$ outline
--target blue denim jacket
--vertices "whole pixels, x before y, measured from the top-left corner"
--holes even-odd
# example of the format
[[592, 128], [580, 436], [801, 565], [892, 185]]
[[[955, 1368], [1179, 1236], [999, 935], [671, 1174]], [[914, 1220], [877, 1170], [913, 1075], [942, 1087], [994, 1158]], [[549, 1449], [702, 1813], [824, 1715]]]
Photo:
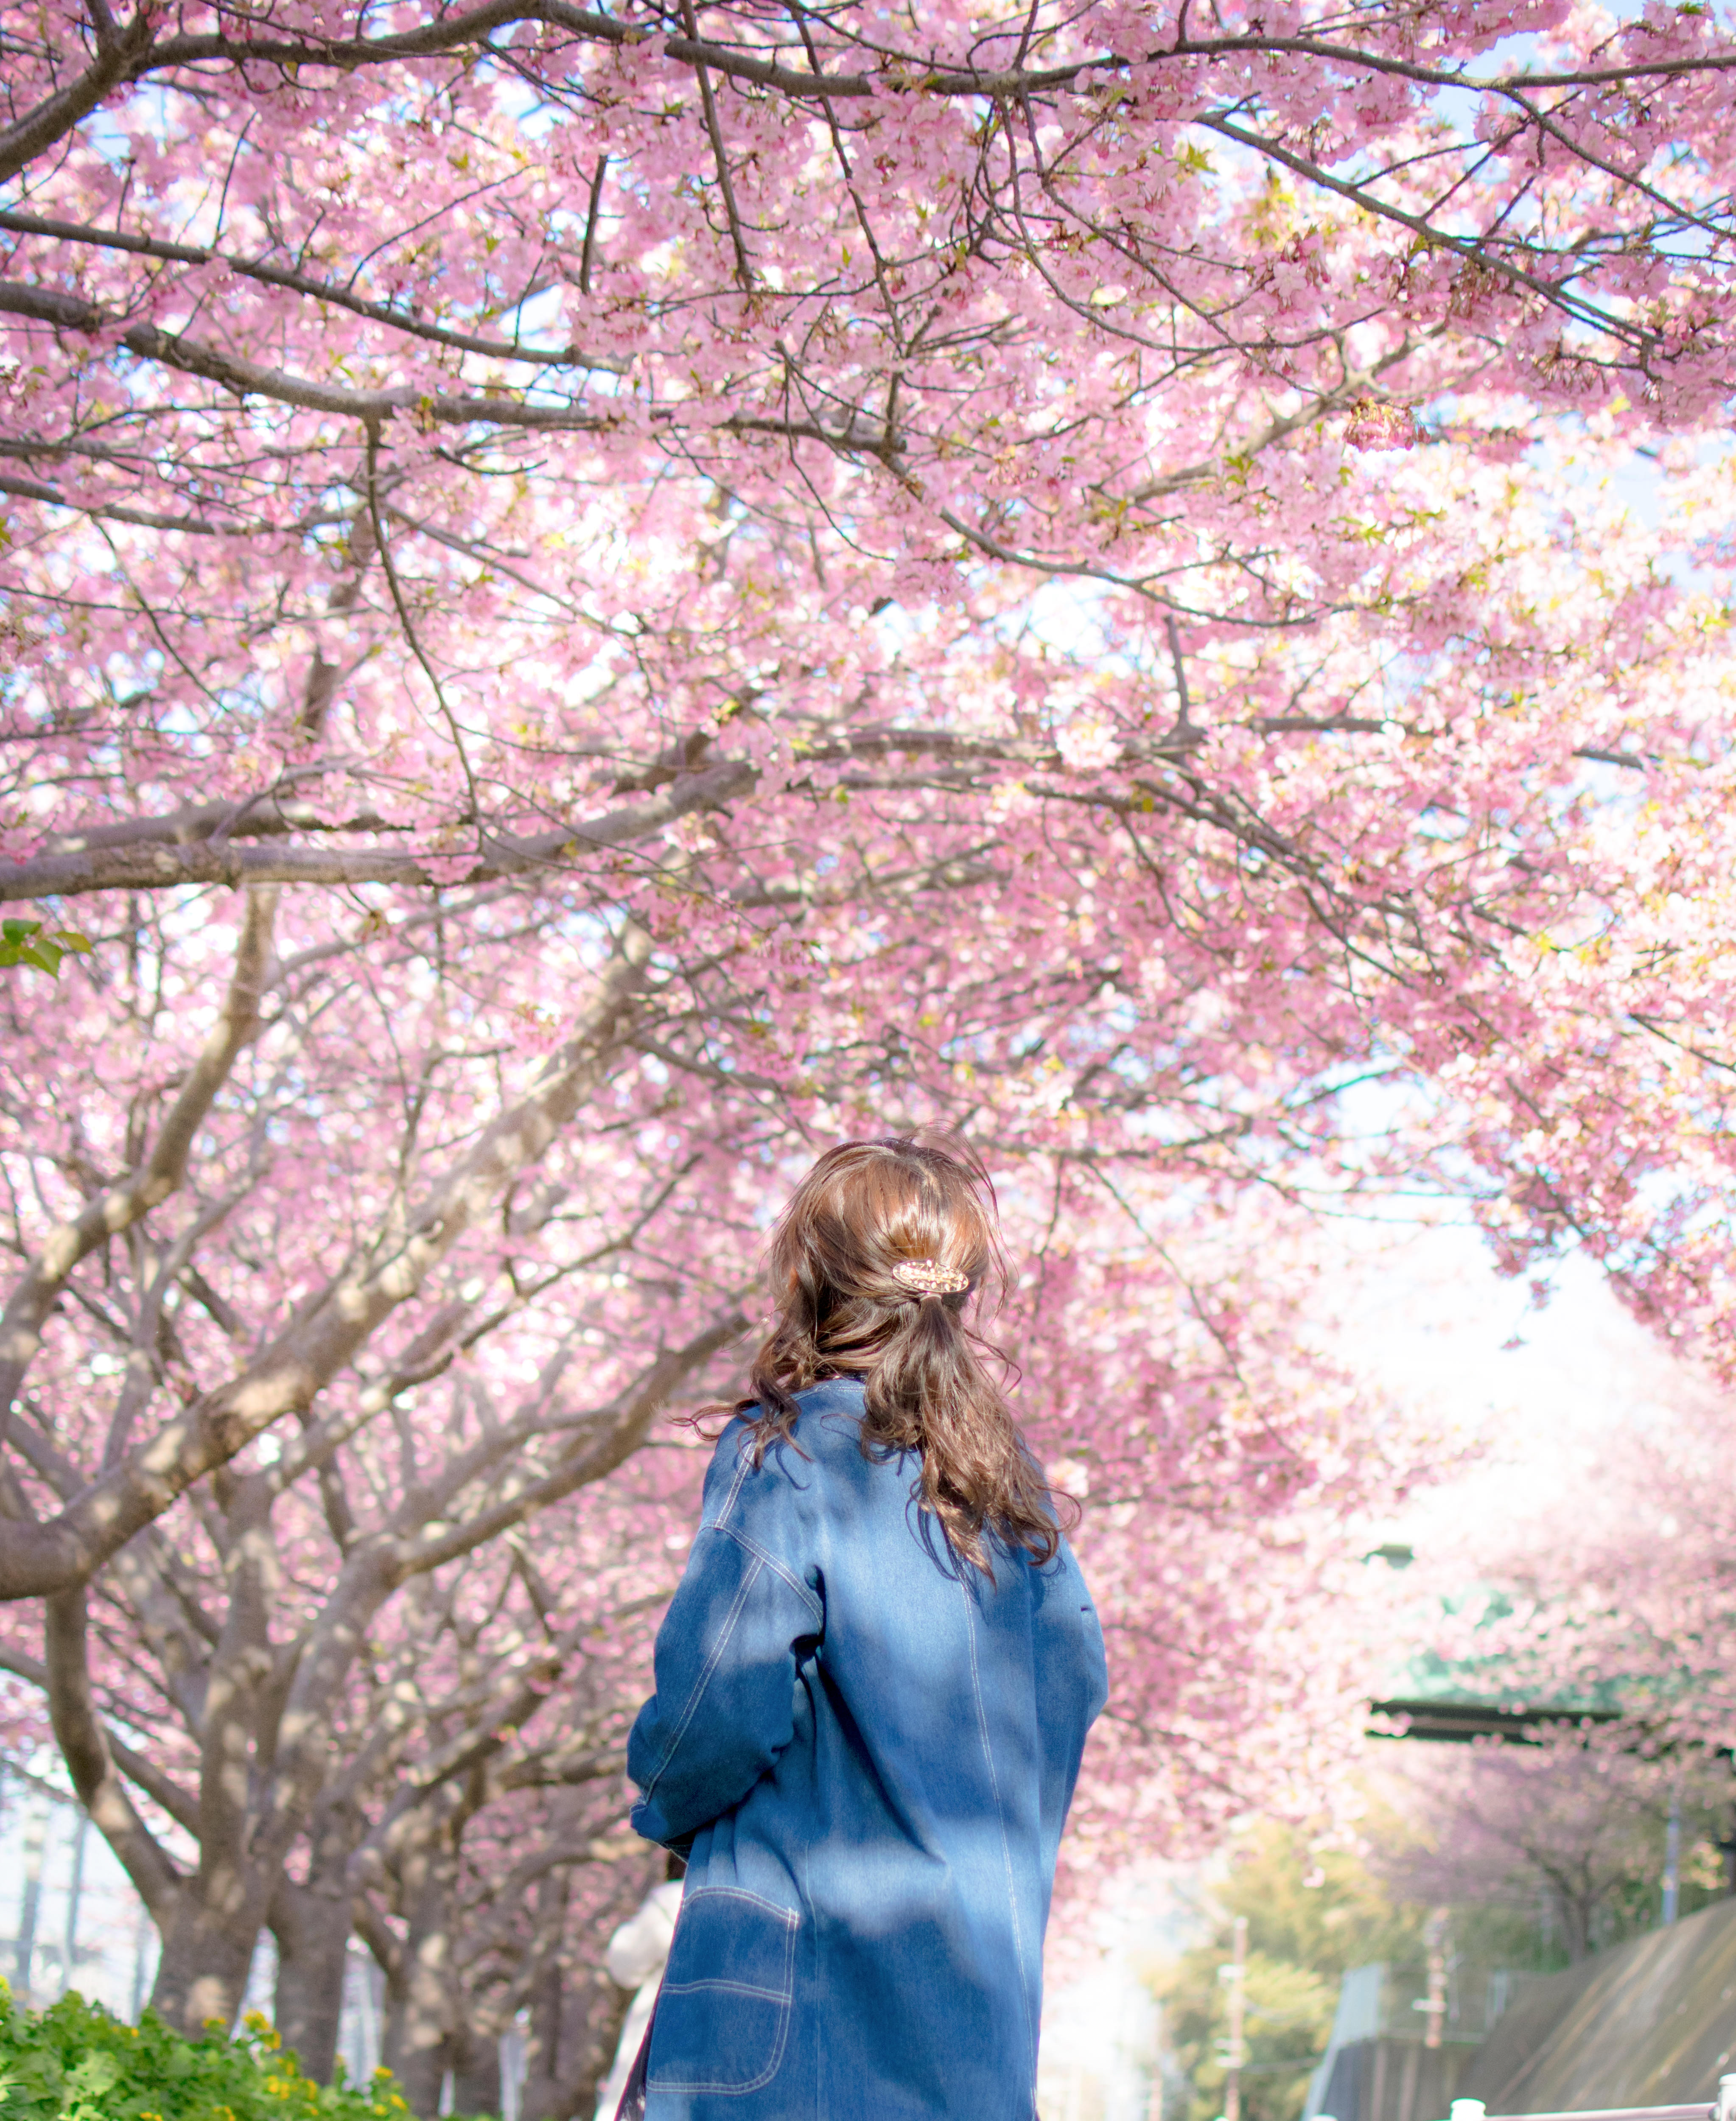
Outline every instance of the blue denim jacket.
[[706, 1483], [701, 1527], [656, 1647], [656, 1694], [637, 1718], [628, 1750], [640, 1834], [688, 1853], [686, 1891], [651, 2037], [647, 2121], [1029, 2121], [1034, 2114], [1042, 1950], [1057, 1846], [1087, 1732], [1107, 1694], [1103, 1642], [1090, 1597], [1068, 1550], [1040, 1569], [1019, 1552], [995, 1551], [995, 1583], [954, 1561], [915, 1500], [915, 1457], [864, 1457], [860, 1443], [861, 1384], [841, 1379], [803, 1393], [796, 1436], [754, 1468], [740, 1422], [721, 1438]]

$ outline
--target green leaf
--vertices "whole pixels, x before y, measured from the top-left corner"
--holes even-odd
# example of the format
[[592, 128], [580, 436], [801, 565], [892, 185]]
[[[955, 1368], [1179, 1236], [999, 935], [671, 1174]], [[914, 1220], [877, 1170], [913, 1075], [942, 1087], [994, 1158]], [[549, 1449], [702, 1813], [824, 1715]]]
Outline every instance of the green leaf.
[[94, 947], [86, 935], [77, 930], [62, 929], [44, 933], [41, 922], [9, 918], [0, 922], [0, 969], [27, 963], [45, 971], [57, 979], [61, 962], [68, 953], [89, 953]]
[[0, 1979], [0, 2121], [410, 2121], [408, 2103], [388, 2072], [380, 2072], [370, 2085], [351, 2086], [341, 2075], [329, 2086], [311, 2083], [264, 2019], [250, 2016], [242, 2037], [229, 2039], [219, 2030], [192, 2042], [178, 2036], [147, 2010], [137, 2028], [123, 2023], [72, 1991], [41, 2012], [19, 2008]]

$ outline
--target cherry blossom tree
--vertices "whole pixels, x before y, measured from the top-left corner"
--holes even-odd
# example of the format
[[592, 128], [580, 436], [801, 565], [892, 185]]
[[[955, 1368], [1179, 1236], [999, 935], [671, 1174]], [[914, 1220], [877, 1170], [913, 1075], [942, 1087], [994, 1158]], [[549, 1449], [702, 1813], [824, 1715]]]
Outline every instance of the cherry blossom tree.
[[[1298, 1660], [1298, 1629], [1350, 1562], [1345, 1521], [1414, 1477], [1427, 1440], [1372, 1420], [1309, 1331], [1306, 1236], [1201, 1163], [1191, 1190], [1171, 1191], [1187, 1151], [1101, 1170], [1088, 1135], [1147, 1109], [1114, 1070], [1058, 1112], [1025, 998], [1080, 976], [996, 944], [975, 980], [959, 939], [913, 928], [898, 962], [876, 933], [847, 972], [861, 901], [810, 918], [836, 945], [746, 968], [779, 984], [756, 1008], [806, 1014], [824, 1083], [795, 1089], [767, 1069], [728, 954], [692, 919], [643, 945], [512, 892], [449, 922], [440, 907], [333, 933], [324, 902], [259, 886], [229, 928], [203, 897], [143, 906], [40, 1014], [21, 982], [6, 990], [14, 1247], [23, 1258], [93, 1172], [129, 1159], [153, 1172], [175, 1127], [197, 1136], [173, 1191], [132, 1222], [114, 1214], [40, 1316], [11, 1430], [26, 1506], [76, 1508], [148, 1421], [170, 1436], [205, 1408], [296, 1386], [278, 1416], [124, 1541], [91, 1584], [12, 1604], [0, 1663], [40, 1695], [75, 1783], [162, 1930], [157, 2005], [188, 2025], [233, 2011], [262, 1926], [278, 1938], [279, 2028], [316, 2070], [330, 2067], [348, 1935], [362, 1936], [388, 1973], [388, 2052], [421, 2108], [433, 2110], [448, 2069], [483, 2102], [497, 2032], [529, 2009], [547, 2111], [575, 2109], [605, 2057], [609, 2000], [593, 1976], [597, 1921], [645, 1883], [645, 1858], [620, 1836], [622, 1744], [693, 1508], [699, 1439], [654, 1425], [664, 1407], [732, 1389], [760, 1234], [824, 1104], [846, 1127], [912, 1124], [968, 1095], [997, 1158], [1022, 1275], [1007, 1314], [1032, 1437], [1088, 1507], [1090, 1555], [1124, 1654], [1080, 1861], [1318, 1780], [1355, 1669], [1322, 1639]], [[975, 1052], [926, 1076], [861, 1026], [865, 999], [912, 992], [940, 1045]], [[551, 1052], [520, 986], [528, 933], [541, 972], [588, 996]], [[184, 1118], [207, 1011], [230, 1065], [190, 1130]], [[436, 1224], [423, 1205], [465, 1183], [484, 1205]], [[544, 1125], [552, 1082], [573, 1104], [565, 1126]], [[72, 1081], [56, 1063], [72, 1039], [86, 1060]]]
[[1440, 1646], [1449, 1656], [1482, 1659], [1519, 1699], [1585, 1702], [1620, 1716], [1621, 1741], [1654, 1755], [1710, 1761], [1718, 1785], [1728, 1788], [1729, 1749], [1736, 1743], [1736, 1611], [1729, 1557], [1735, 1527], [1728, 1499], [1736, 1432], [1729, 1392], [1703, 1364], [1660, 1354], [1631, 1361], [1616, 1376], [1625, 1416], [1564, 1485], [1556, 1506], [1513, 1531], [1481, 1559], [1478, 1574], [1488, 1593], [1462, 1599], [1440, 1624]]
[[1546, 1932], [1572, 1962], [1656, 1924], [1673, 1811], [1680, 1865], [1710, 1858], [1715, 1881], [1721, 1869], [1714, 1845], [1726, 1831], [1729, 1772], [1710, 1760], [1647, 1757], [1629, 1731], [1608, 1727], [1539, 1728], [1531, 1742], [1416, 1749], [1437, 1756], [1405, 1763], [1416, 1838], [1382, 1852], [1378, 1866], [1397, 1892], [1419, 1902], [1544, 1915]]
[[[18, 910], [0, 983], [8, 1291], [0, 1327], [0, 1573], [6, 1662], [164, 1932], [160, 2002], [184, 2023], [231, 2011], [260, 1926], [279, 1939], [282, 2016], [315, 2065], [329, 2055], [343, 1936], [366, 1937], [392, 1983], [394, 2053], [430, 2110], [447, 2068], [486, 2095], [488, 2028], [532, 2009], [539, 2111], [576, 2111], [608, 2023], [579, 1938], [644, 1876], [611, 1838], [619, 1746], [697, 1463], [658, 1416], [732, 1387], [759, 1234], [791, 1163], [841, 1132], [940, 1121], [968, 1130], [997, 1171], [1021, 1273], [1007, 1317], [1032, 1434], [1087, 1508], [1081, 1539], [1110, 1611], [1118, 1692], [1082, 1797], [1080, 1858], [1329, 1778], [1350, 1653], [1325, 1617], [1349, 1521], [1415, 1477], [1429, 1442], [1360, 1403], [1320, 1351], [1305, 1211], [1399, 1183], [1467, 1194], [1510, 1268], [1583, 1245], [1647, 1317], [1727, 1354], [1731, 846], [1726, 613], [1731, 42], [1700, 11], [1048, 8], [579, 10], [558, 0], [339, 13], [301, 1], [117, 15], [56, 3], [6, 24], [0, 316], [8, 329], [0, 893]], [[1612, 497], [1640, 464], [1667, 537]]]
[[[657, 1309], [670, 1293], [667, 1270], [642, 1289], [621, 1264], [681, 1174], [647, 1167], [648, 1137], [623, 1161], [618, 1136], [655, 1119], [655, 1093], [642, 1112], [601, 1110], [572, 1171], [540, 1168], [541, 1190], [507, 1203], [484, 1256], [422, 1305], [376, 1377], [349, 1365], [330, 1404], [305, 1395], [296, 1438], [229, 1458], [184, 1519], [172, 1515], [122, 1546], [96, 1603], [84, 1586], [49, 1597], [40, 1658], [21, 1641], [12, 1669], [43, 1688], [73, 1781], [164, 1931], [158, 2001], [189, 2024], [233, 2011], [259, 1928], [269, 1918], [303, 1942], [285, 1952], [287, 2016], [329, 2060], [348, 1923], [347, 1872], [368, 1828], [404, 1839], [398, 1815], [481, 1762], [566, 1678], [556, 1788], [619, 1774], [595, 1762], [615, 1695], [586, 1718], [574, 1647], [599, 1615], [554, 1620], [544, 1596], [460, 1656], [370, 1639], [383, 1607], [407, 1591], [418, 1627], [422, 1579], [621, 1464], [679, 1383], [741, 1328], [726, 1289], [709, 1291], [710, 1321], [671, 1345]], [[184, 1220], [136, 1240], [78, 1293], [80, 1317], [44, 1321], [45, 1343], [14, 1417], [34, 1489], [62, 1500], [86, 1493], [156, 1402], [184, 1408], [212, 1368], [241, 1396], [297, 1359], [282, 1344], [316, 1349], [334, 1315], [377, 1326], [418, 1299], [444, 1247], [429, 1245], [418, 1275], [416, 1209], [430, 1191], [449, 1202], [505, 1138], [528, 1160], [560, 1056], [502, 1118], [474, 1112], [511, 1053], [475, 1022], [475, 987], [430, 977], [418, 1014], [414, 991], [426, 953], [361, 984], [317, 946], [309, 963], [273, 963], [285, 1001], [206, 1113]], [[175, 982], [205, 979], [213, 933], [201, 909], [147, 986], [93, 985], [91, 1084], [60, 1139], [102, 1155], [110, 1124], [145, 1126], [180, 1052]], [[493, 1368], [429, 1426], [411, 1427], [406, 1398], [493, 1334], [505, 1341]], [[138, 1809], [135, 1791], [196, 1838], [190, 1872]], [[106, 1042], [113, 1062], [131, 1042], [138, 1064], [116, 1098], [102, 1093], [94, 1055]], [[600, 1400], [556, 1401], [561, 1378], [586, 1347]], [[433, 1633], [463, 1643], [469, 1621], [450, 1586]], [[235, 944], [245, 963], [267, 916], [256, 899]], [[54, 1093], [44, 1051], [19, 1093]], [[598, 967], [602, 1008], [613, 1007], [616, 953]], [[399, 1037], [423, 1043], [406, 1076]], [[679, 1294], [706, 1309], [708, 1293], [687, 1279]], [[432, 1778], [424, 1755], [456, 1752]], [[382, 1046], [383, 1074], [357, 1058]], [[119, 1379], [97, 1419], [89, 1401]], [[170, 936], [138, 939], [169, 955]], [[21, 1011], [16, 1057], [30, 1043]]]
[[1570, 1457], [1538, 1502], [1500, 1525], [1470, 1527], [1421, 1563], [1431, 1592], [1444, 1592], [1431, 1647], [1463, 1690], [1540, 1717], [1518, 1746], [1398, 1748], [1422, 1836], [1395, 1858], [1398, 1882], [1416, 1898], [1545, 1905], [1570, 1958], [1655, 1921], [1669, 1840], [1682, 1887], [1722, 1891], [1736, 1833], [1732, 1761], [1736, 1740], [1736, 1603], [1731, 1597], [1729, 1486], [1734, 1428], [1729, 1391], [1704, 1364], [1643, 1345], [1611, 1361], [1608, 1389], [1621, 1415]]
[[[17, 664], [12, 897], [67, 907], [85, 893], [244, 880], [410, 890], [537, 876], [600, 916], [698, 904], [744, 948], [768, 947], [815, 892], [985, 893], [1006, 877], [988, 846], [1033, 848], [1031, 904], [1141, 938], [1116, 968], [1183, 995], [1203, 977], [1248, 1005], [1235, 1041], [1280, 1056], [1272, 1140], [1330, 1126], [1315, 1093], [1361, 1065], [1421, 1073], [1509, 1261], [1584, 1242], [1659, 1313], [1721, 1332], [1720, 1088], [1726, 967], [1678, 939], [1724, 906], [1720, 699], [1706, 609], [1524, 446], [1541, 418], [1583, 436], [1585, 457], [1655, 445], [1684, 509], [1712, 483], [1685, 442], [1722, 404], [1726, 46], [1710, 15], [1617, 21], [1556, 7], [1468, 16], [1190, 23], [1153, 8], [1002, 23], [938, 11], [899, 46], [846, 11], [669, 19], [488, 10], [364, 29], [305, 17], [44, 16], [12, 54], [8, 210], [20, 529], [9, 580]], [[266, 1391], [239, 1421], [206, 1409], [153, 1470], [118, 1461], [98, 1503], [5, 1535], [15, 1592], [73, 1581], [279, 1409]], [[1639, 833], [1596, 775], [1641, 776], [1687, 827]], [[813, 828], [838, 798], [870, 799], [879, 841]], [[1542, 40], [1523, 72], [1482, 58], [1518, 26]], [[1091, 894], [1041, 895], [1059, 868]]]

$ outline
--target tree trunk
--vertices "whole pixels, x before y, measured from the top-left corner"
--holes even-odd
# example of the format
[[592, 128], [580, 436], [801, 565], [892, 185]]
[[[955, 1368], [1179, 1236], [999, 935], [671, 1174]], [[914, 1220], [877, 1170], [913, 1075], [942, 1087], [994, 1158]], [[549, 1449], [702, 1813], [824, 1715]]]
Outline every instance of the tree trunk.
[[240, 2007], [254, 1949], [282, 1875], [282, 1858], [260, 1834], [251, 1800], [254, 1773], [276, 1740], [277, 1694], [268, 1684], [273, 1667], [268, 1624], [279, 1569], [271, 1524], [274, 1492], [263, 1476], [226, 1475], [217, 1489], [225, 1517], [226, 1608], [207, 1672], [200, 1741], [198, 1870], [178, 1892], [163, 1934], [163, 1951], [152, 2002], [169, 2024], [194, 2039], [213, 2021], [229, 2030]]
[[[553, 2121], [561, 2109], [561, 2049], [566, 1987], [559, 1951], [545, 1948], [545, 1956], [531, 1979], [526, 1997], [529, 2024], [525, 2077], [520, 2102], [520, 2121]], [[559, 1937], [564, 1931], [571, 1888], [571, 1873], [563, 1868], [545, 1874], [537, 1886], [536, 1932], [539, 1938]]]
[[[601, 1966], [580, 1971], [576, 1982], [559, 1949], [550, 1949], [531, 1983], [527, 1997], [530, 2026], [525, 2078], [520, 2101], [520, 2121], [592, 2121], [599, 2086], [609, 2072], [634, 1992], [615, 1984]], [[538, 1934], [558, 1940], [565, 1927], [572, 1875], [563, 1868], [544, 1877], [538, 1886]]]
[[1591, 1955], [1592, 1935], [1597, 1909], [1595, 1895], [1581, 1896], [1558, 1889], [1556, 1893], [1556, 1913], [1570, 1963], [1578, 1965]]
[[455, 2114], [483, 2116], [499, 2114], [503, 2106], [499, 2040], [476, 2032], [466, 2032], [459, 2044], [454, 2063], [453, 2110]]
[[593, 1970], [586, 1979], [584, 1994], [568, 2002], [568, 2016], [582, 2027], [584, 2037], [581, 2049], [571, 2060], [572, 2072], [555, 2106], [551, 2109], [549, 2121], [591, 2121], [599, 2090], [614, 2061], [621, 2032], [635, 1992], [619, 1988], [600, 1968]]
[[329, 2083], [334, 2072], [351, 1923], [348, 1894], [323, 1891], [316, 1885], [301, 1888], [284, 1881], [273, 1903], [270, 1925], [279, 1950], [274, 2001], [275, 2027], [286, 2048], [294, 2052], [305, 2074], [322, 2084]]
[[383, 2059], [397, 2076], [412, 2112], [428, 2121], [437, 2114], [444, 2077], [452, 2061], [458, 2015], [452, 1917], [456, 1903], [457, 1848], [446, 1806], [430, 1804], [400, 1822], [394, 1856], [399, 1910], [408, 1923], [408, 1936], [388, 1974]]
[[530, 1987], [527, 1999], [528, 2032], [525, 2053], [525, 2072], [520, 2098], [520, 2121], [548, 2121], [556, 2088], [562, 1983], [559, 1967], [549, 1965], [539, 1972]]
[[170, 2026], [195, 2039], [213, 2022], [227, 2033], [240, 2009], [264, 1913], [242, 1880], [230, 1872], [213, 1880], [203, 1867], [180, 1899], [166, 1931], [150, 2003]]
[[443, 1934], [420, 1938], [418, 1948], [406, 1952], [402, 1978], [387, 1982], [382, 2061], [394, 2072], [412, 2113], [427, 2121], [437, 2114], [450, 2051], [446, 2007], [447, 1995], [440, 1964], [449, 1941]]
[[350, 1868], [365, 1823], [348, 1795], [326, 1793], [315, 1806], [309, 1826], [310, 1860], [307, 1881], [301, 1886], [282, 1878], [272, 1902], [269, 1919], [279, 1952], [274, 2007], [276, 2028], [286, 2047], [295, 2050], [305, 2073], [321, 2084], [329, 2083], [334, 2071], [348, 1954], [355, 1916]]
[[[615, 1926], [665, 1874], [662, 1853], [646, 1848], [642, 1858], [616, 1867], [607, 1898], [589, 1902], [586, 1922], [590, 1946], [574, 1951], [569, 1933], [575, 1872], [565, 1863], [548, 1869], [536, 1883], [533, 1933], [536, 1942], [530, 1974], [520, 1993], [530, 2021], [525, 2077], [519, 2106], [521, 2121], [592, 2121], [599, 2086], [610, 2071], [634, 1992], [618, 1986], [601, 1963], [601, 1946]], [[575, 1790], [567, 1824], [575, 1853], [587, 1837], [586, 1799]]]

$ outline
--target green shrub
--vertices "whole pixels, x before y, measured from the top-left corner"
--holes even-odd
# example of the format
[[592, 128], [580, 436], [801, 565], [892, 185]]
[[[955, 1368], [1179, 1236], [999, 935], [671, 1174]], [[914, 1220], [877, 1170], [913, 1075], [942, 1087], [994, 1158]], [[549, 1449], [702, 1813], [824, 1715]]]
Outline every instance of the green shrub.
[[135, 2028], [72, 1993], [40, 2013], [17, 2008], [6, 1983], [0, 1980], [0, 2121], [404, 2121], [408, 2109], [389, 2072], [380, 2071], [369, 2087], [349, 2087], [342, 2080], [324, 2087], [306, 2077], [264, 2018], [250, 2015], [242, 2035], [232, 2041], [214, 2030], [196, 2042], [180, 2037], [149, 2011]]

